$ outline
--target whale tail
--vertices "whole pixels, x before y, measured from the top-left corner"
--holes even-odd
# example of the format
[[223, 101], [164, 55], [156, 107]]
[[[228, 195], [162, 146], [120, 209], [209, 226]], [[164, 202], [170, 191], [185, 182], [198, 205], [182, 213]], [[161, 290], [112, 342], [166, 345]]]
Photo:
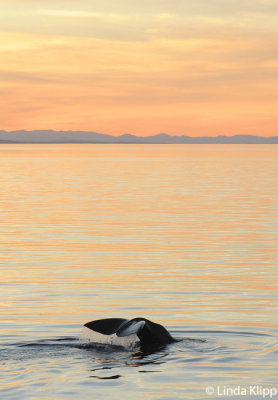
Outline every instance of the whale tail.
[[102, 319], [89, 322], [83, 326], [90, 331], [86, 331], [86, 336], [90, 341], [98, 343], [118, 345], [126, 347], [132, 347], [139, 341], [142, 349], [148, 349], [171, 343], [176, 341], [162, 325], [155, 323], [144, 318], [135, 318], [130, 320], [119, 318], [111, 318], [107, 319]]

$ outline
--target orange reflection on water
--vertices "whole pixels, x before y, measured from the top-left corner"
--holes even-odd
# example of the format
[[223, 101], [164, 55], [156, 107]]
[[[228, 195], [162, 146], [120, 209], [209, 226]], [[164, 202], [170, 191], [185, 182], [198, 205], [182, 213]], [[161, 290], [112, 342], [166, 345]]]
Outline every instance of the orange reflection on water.
[[278, 289], [277, 272], [278, 255], [277, 250], [278, 228], [277, 217], [278, 181], [277, 150], [275, 146], [225, 146], [76, 145], [1, 145], [1, 244], [2, 248], [1, 271], [4, 297], [7, 301], [3, 313], [6, 319], [30, 317], [34, 325], [43, 318], [48, 323], [58, 318], [62, 321], [86, 322], [86, 318], [141, 315], [168, 323], [188, 326], [192, 323], [207, 326], [278, 326], [273, 316], [277, 309], [274, 300]]

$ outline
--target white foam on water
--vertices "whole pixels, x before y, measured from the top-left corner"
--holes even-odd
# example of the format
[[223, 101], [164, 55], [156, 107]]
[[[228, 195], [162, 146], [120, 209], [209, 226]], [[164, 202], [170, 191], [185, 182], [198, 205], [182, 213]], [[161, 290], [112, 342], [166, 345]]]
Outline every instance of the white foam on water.
[[138, 336], [136, 334], [132, 334], [127, 336], [122, 337], [118, 337], [116, 333], [109, 335], [102, 334], [98, 332], [92, 330], [84, 326], [82, 330], [81, 336], [81, 340], [88, 343], [92, 343], [105, 344], [125, 347], [126, 348], [134, 348], [138, 342], [139, 340]]

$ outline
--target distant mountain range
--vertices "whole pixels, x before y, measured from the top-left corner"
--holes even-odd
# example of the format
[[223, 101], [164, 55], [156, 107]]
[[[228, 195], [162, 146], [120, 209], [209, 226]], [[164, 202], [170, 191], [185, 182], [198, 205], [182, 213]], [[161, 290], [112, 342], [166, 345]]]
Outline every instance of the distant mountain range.
[[212, 137], [206, 136], [202, 137], [178, 136], [173, 136], [162, 133], [154, 136], [142, 137], [129, 134], [125, 134], [117, 137], [110, 135], [93, 132], [79, 131], [65, 131], [43, 130], [36, 130], [30, 131], [20, 130], [8, 132], [0, 129], [0, 143], [73, 143], [107, 143], [130, 144], [278, 144], [278, 136], [269, 137], [265, 137], [249, 135], [220, 136]]

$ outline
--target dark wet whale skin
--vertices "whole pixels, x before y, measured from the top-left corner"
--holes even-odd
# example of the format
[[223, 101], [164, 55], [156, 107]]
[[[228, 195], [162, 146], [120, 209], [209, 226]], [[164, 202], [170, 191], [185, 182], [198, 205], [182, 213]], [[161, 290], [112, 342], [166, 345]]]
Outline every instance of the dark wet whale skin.
[[[135, 332], [138, 337], [140, 341], [141, 347], [147, 349], [161, 346], [172, 343], [178, 341], [173, 338], [166, 328], [161, 325], [144, 318], [139, 317], [130, 320], [119, 318], [112, 318], [96, 320], [86, 323], [84, 326], [92, 330], [100, 333], [106, 335], [110, 335], [115, 334], [120, 337], [126, 336], [129, 334], [127, 333], [134, 325], [136, 330]], [[143, 320], [144, 324], [138, 324]], [[139, 329], [135, 327], [139, 325]]]

